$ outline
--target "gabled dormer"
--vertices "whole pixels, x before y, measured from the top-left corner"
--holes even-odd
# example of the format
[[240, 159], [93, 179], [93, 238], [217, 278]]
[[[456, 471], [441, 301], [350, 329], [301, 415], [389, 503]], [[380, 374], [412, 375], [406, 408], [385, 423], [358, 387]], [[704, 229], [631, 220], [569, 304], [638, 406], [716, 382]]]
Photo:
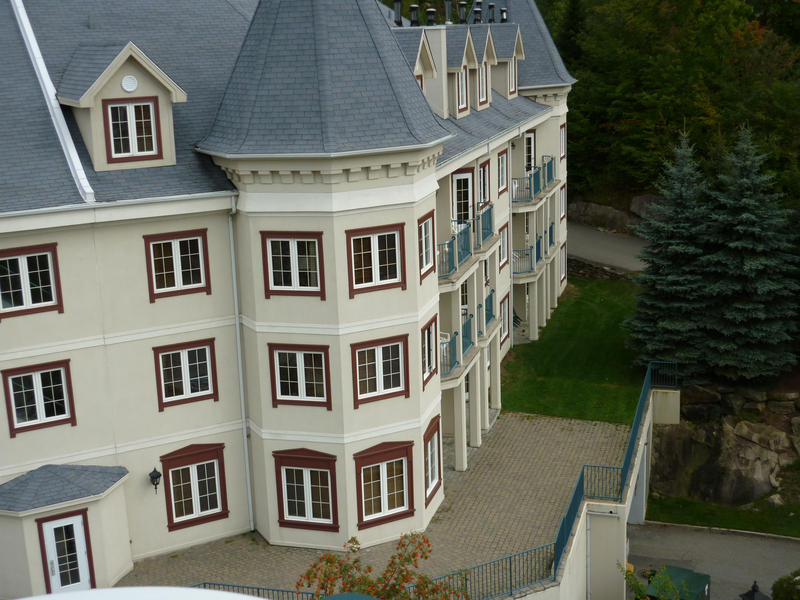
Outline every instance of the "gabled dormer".
[[470, 81], [470, 70], [474, 74], [478, 67], [478, 61], [472, 37], [468, 28], [462, 25], [446, 26], [447, 62], [448, 86], [450, 101], [450, 113], [457, 118], [469, 115], [470, 107], [470, 87], [475, 83]]
[[497, 56], [490, 26], [486, 24], [476, 24], [469, 27], [476, 54], [478, 67], [475, 72], [473, 79], [475, 83], [471, 95], [471, 107], [479, 111], [489, 107], [491, 100], [491, 78], [492, 68], [497, 65]]
[[498, 64], [493, 69], [492, 89], [509, 99], [516, 97], [518, 93], [518, 62], [525, 58], [521, 34], [518, 25], [510, 23], [503, 23], [490, 25]]
[[393, 31], [404, 55], [409, 64], [421, 90], [427, 98], [431, 82], [437, 77], [437, 71], [430, 43], [423, 28], [397, 28]]
[[62, 76], [57, 88], [58, 100], [63, 105], [71, 107], [85, 145], [90, 155], [95, 171], [101, 171], [175, 165], [175, 151], [172, 104], [187, 100], [186, 93], [152, 60], [131, 41], [122, 46], [96, 45], [82, 45], [77, 48]]

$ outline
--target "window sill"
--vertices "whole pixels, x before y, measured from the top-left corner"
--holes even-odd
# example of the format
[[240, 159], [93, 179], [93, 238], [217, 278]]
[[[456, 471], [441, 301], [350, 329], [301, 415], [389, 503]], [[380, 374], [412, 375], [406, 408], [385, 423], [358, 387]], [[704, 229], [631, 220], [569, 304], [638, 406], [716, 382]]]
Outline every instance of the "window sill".
[[281, 527], [298, 529], [337, 532], [339, 531], [339, 527], [338, 523], [316, 523], [312, 522], [283, 519], [279, 519], [278, 522]]
[[432, 489], [429, 494], [426, 495], [425, 502], [426, 508], [430, 503], [441, 487], [442, 479], [441, 481], [441, 477], [437, 482]]
[[373, 527], [398, 520], [401, 520], [410, 517], [414, 515], [414, 509], [407, 509], [407, 510], [376, 518], [359, 522], [357, 526], [359, 530], [367, 529]]
[[219, 512], [173, 523], [168, 523], [168, 530], [173, 531], [203, 524], [209, 522], [226, 518], [230, 515], [228, 510], [224, 510]]

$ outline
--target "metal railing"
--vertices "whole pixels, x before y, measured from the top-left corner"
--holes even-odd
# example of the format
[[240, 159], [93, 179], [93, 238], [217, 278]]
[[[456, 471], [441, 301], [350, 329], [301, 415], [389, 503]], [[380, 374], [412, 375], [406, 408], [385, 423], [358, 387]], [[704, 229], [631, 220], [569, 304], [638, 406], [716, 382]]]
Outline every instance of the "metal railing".
[[536, 258], [536, 249], [532, 246], [530, 247], [518, 250], [513, 250], [512, 255], [512, 269], [514, 274], [522, 274], [534, 272], [539, 261]]
[[458, 351], [456, 347], [458, 332], [454, 332], [452, 336], [447, 340], [440, 340], [440, 348], [441, 376], [448, 376], [458, 365]]
[[448, 241], [437, 244], [438, 270], [439, 277], [446, 277], [453, 273], [456, 269], [455, 252], [455, 236], [452, 236]]
[[531, 174], [532, 178], [532, 192], [533, 198], [538, 197], [542, 192], [544, 186], [542, 184], [542, 168], [538, 166], [533, 166]]
[[462, 355], [466, 355], [469, 350], [474, 344], [474, 340], [472, 331], [474, 315], [470, 314], [464, 321], [462, 324], [462, 330], [461, 334], [462, 342]]
[[454, 225], [456, 228], [456, 241], [457, 263], [459, 266], [472, 255], [470, 240], [470, 233], [471, 225], [469, 221], [465, 222], [453, 221]]
[[536, 261], [537, 263], [542, 260], [543, 255], [542, 248], [543, 246], [542, 241], [542, 236], [540, 235], [541, 236], [537, 236], [536, 243]]
[[491, 203], [478, 215], [479, 223], [477, 230], [481, 244], [490, 238], [494, 233], [493, 206]]
[[204, 589], [215, 590], [230, 592], [273, 600], [313, 600], [314, 594], [310, 592], [305, 592], [248, 586], [211, 582], [202, 582], [189, 587]]
[[551, 222], [549, 226], [549, 245], [550, 247], [554, 246], [555, 242], [555, 235], [554, 222]]
[[531, 192], [532, 188], [532, 179], [531, 175], [524, 175], [526, 176], [512, 178], [512, 202], [529, 202], [533, 197]]
[[543, 184], [545, 188], [552, 184], [555, 178], [555, 162], [552, 156], [544, 155], [542, 158], [542, 168], [544, 175], [544, 180]]
[[490, 293], [486, 296], [484, 304], [485, 314], [485, 327], [488, 329], [489, 324], [495, 319], [494, 304], [495, 291], [493, 288]]

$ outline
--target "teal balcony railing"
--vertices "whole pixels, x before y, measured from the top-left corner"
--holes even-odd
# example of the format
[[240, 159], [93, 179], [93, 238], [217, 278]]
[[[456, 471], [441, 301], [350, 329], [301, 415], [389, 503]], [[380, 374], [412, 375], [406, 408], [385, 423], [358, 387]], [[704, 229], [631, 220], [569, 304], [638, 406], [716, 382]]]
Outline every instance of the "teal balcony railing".
[[524, 175], [526, 176], [512, 178], [512, 202], [527, 202], [532, 200], [532, 179], [531, 175]]
[[544, 174], [544, 184], [543, 182], [545, 188], [552, 184], [555, 178], [555, 165], [554, 160], [552, 156], [546, 155], [542, 157], [542, 167]]
[[536, 242], [536, 263], [537, 263], [542, 260], [543, 255], [542, 251], [543, 243], [542, 236], [538, 236]]
[[550, 247], [554, 246], [555, 242], [555, 235], [554, 222], [551, 222], [549, 226], [549, 245]]
[[469, 221], [463, 223], [456, 221], [455, 224], [457, 228], [456, 239], [457, 263], [459, 266], [472, 255], [470, 240], [470, 235], [471, 225]]
[[448, 241], [437, 244], [438, 268], [438, 273], [439, 277], [446, 277], [453, 273], [456, 269], [455, 246], [455, 235], [448, 240]]
[[538, 166], [533, 166], [531, 175], [532, 179], [532, 192], [533, 198], [538, 197], [541, 193], [543, 188], [542, 181], [542, 169]]
[[474, 340], [472, 331], [473, 325], [474, 315], [470, 314], [464, 321], [462, 324], [462, 355], [466, 355], [469, 350], [474, 344]]
[[514, 274], [522, 274], [534, 272], [538, 264], [542, 260], [541, 253], [541, 244], [537, 242], [537, 245], [522, 249], [513, 251], [512, 258], [512, 266]]
[[481, 242], [481, 245], [494, 234], [493, 205], [489, 204], [478, 216], [479, 222], [479, 226], [478, 231]]
[[458, 332], [454, 332], [452, 336], [449, 339], [440, 341], [440, 350], [441, 376], [448, 376], [458, 365], [458, 354], [456, 345], [457, 343]]
[[495, 291], [493, 288], [490, 293], [486, 296], [484, 304], [485, 314], [485, 328], [488, 329], [489, 324], [495, 319], [494, 304]]

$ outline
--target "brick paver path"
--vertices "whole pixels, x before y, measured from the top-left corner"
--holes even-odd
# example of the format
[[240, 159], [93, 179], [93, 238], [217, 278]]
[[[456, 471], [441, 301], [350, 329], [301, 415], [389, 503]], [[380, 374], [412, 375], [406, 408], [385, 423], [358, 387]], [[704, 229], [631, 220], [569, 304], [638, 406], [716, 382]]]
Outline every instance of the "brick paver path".
[[[630, 427], [621, 425], [563, 419], [503, 412], [484, 439], [482, 448], [470, 449], [468, 472], [452, 471], [452, 443], [445, 450], [445, 491], [445, 499], [426, 531], [433, 548], [432, 558], [422, 565], [424, 571], [434, 577], [553, 541], [558, 525], [574, 487], [582, 464], [621, 465]], [[137, 562], [133, 571], [121, 580], [117, 585], [185, 585], [207, 581], [277, 588], [293, 589], [298, 576], [319, 554], [317, 550], [271, 546], [257, 534], [245, 534], [198, 546], [172, 554]], [[377, 569], [382, 567], [396, 544], [392, 542], [364, 549], [361, 556]]]

